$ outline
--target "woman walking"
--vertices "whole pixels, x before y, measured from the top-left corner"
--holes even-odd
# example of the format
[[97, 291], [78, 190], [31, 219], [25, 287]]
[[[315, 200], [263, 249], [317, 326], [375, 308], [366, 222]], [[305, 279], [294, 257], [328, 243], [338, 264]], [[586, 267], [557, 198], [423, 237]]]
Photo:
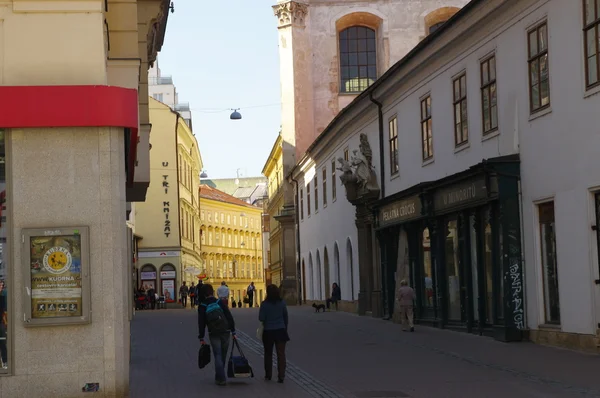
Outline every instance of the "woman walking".
[[262, 338], [264, 349], [265, 380], [271, 380], [272, 376], [273, 359], [273, 346], [275, 346], [277, 356], [278, 376], [278, 382], [283, 383], [285, 375], [286, 365], [286, 360], [285, 351], [286, 343], [290, 340], [287, 332], [288, 324], [288, 314], [285, 302], [281, 299], [279, 289], [276, 285], [270, 284], [266, 290], [266, 299], [261, 303], [259, 313], [259, 321], [263, 323], [263, 333]]

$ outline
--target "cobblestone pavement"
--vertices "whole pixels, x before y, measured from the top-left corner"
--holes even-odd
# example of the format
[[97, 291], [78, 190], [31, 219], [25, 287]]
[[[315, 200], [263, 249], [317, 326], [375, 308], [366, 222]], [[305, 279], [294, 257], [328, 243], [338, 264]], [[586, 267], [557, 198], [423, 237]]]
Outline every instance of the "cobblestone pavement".
[[549, 398], [600, 397], [600, 356], [540, 346], [529, 343], [502, 343], [487, 337], [417, 326], [415, 333], [402, 333], [400, 326], [390, 322], [341, 312], [315, 313], [311, 307], [290, 307], [290, 342], [288, 346], [288, 371], [285, 385], [263, 381], [262, 346], [255, 337], [258, 309], [232, 309], [237, 324], [239, 339], [255, 370], [255, 378], [241, 381], [232, 380], [227, 387], [214, 386], [212, 365], [201, 371], [196, 366], [198, 345], [195, 312], [190, 310], [147, 311], [136, 314], [132, 327], [131, 397], [159, 398], [196, 392], [203, 397], [305, 397], [392, 398], [396, 397], [431, 398], [479, 398], [532, 397]]

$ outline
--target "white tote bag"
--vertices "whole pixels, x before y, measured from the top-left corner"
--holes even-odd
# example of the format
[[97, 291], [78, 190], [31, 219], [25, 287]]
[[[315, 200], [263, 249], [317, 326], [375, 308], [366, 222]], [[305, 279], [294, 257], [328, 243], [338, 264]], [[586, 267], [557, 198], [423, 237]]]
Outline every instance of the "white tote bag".
[[263, 322], [260, 322], [259, 326], [256, 331], [256, 336], [258, 340], [262, 341], [263, 332], [264, 330], [264, 326]]

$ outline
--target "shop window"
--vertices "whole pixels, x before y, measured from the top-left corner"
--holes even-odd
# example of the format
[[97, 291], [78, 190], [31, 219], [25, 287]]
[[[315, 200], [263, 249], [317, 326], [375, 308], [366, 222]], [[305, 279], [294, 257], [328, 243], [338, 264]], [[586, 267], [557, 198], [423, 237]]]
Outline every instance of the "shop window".
[[434, 304], [434, 296], [432, 268], [431, 247], [430, 233], [428, 228], [423, 229], [422, 242], [422, 250], [423, 268], [422, 272], [423, 276], [423, 287], [424, 285], [422, 301], [425, 307], [433, 308]]
[[496, 80], [496, 60], [494, 55], [482, 61], [480, 66], [481, 78], [481, 91], [482, 111], [483, 133], [484, 135], [496, 130], [498, 127], [498, 118]]
[[555, 215], [554, 202], [549, 202], [538, 205], [539, 231], [541, 254], [541, 263], [543, 276], [545, 320], [546, 324], [560, 324], [560, 313], [559, 286], [556, 251], [555, 220]]
[[599, 84], [600, 66], [600, 0], [584, 0], [584, 43], [585, 53], [586, 87], [589, 89]]
[[423, 161], [430, 160], [433, 156], [432, 129], [431, 102], [431, 98], [429, 95], [421, 100], [421, 129], [422, 153], [422, 157]]
[[528, 52], [529, 84], [530, 112], [533, 113], [550, 106], [549, 68], [548, 61], [548, 34], [547, 23], [544, 22], [528, 32]]
[[323, 198], [323, 207], [327, 206], [327, 170], [328, 169], [324, 168], [322, 170], [322, 180], [323, 194], [322, 192]]
[[377, 62], [376, 35], [375, 30], [362, 26], [353, 26], [344, 30], [339, 33], [339, 45], [340, 67], [341, 82], [340, 91], [346, 93], [358, 93], [363, 91], [371, 85], [377, 78]]
[[[488, 221], [484, 226], [484, 251], [483, 255], [485, 278], [486, 296], [485, 296], [487, 324], [493, 324], [494, 320], [493, 282], [493, 238], [491, 225]], [[502, 302], [498, 305], [501, 306]]]
[[458, 221], [454, 219], [447, 222], [447, 232], [445, 244], [445, 259], [447, 282], [447, 307], [448, 319], [458, 321], [462, 320], [461, 312], [461, 299], [460, 288], [461, 284], [460, 280], [459, 257]]
[[399, 170], [398, 157], [398, 142], [397, 121], [397, 117], [393, 117], [389, 122], [389, 142], [390, 164], [390, 174], [393, 175], [397, 174]]
[[332, 160], [331, 165], [331, 181], [332, 197], [332, 201], [335, 202], [336, 198], [336, 190], [337, 186], [336, 177], [336, 167], [335, 160]]
[[468, 126], [467, 103], [466, 80], [466, 74], [463, 74], [453, 80], [453, 96], [454, 118], [454, 126], [455, 146], [457, 147], [468, 143]]

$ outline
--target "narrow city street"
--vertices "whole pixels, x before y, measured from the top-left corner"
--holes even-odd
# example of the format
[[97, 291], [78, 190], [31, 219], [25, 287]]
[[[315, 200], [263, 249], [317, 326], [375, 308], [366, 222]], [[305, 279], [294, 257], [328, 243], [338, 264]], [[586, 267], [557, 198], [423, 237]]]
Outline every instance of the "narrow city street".
[[258, 308], [232, 309], [237, 324], [239, 340], [254, 369], [255, 379], [229, 380], [227, 387], [219, 387], [214, 384], [213, 363], [201, 371], [197, 366], [198, 341], [195, 310], [162, 310], [137, 312], [132, 325], [131, 393], [132, 398], [161, 398], [171, 396], [234, 397], [352, 397], [361, 398], [406, 397], [480, 398], [527, 397], [561, 398], [576, 397], [600, 397], [600, 357], [526, 343], [501, 343], [490, 338], [418, 326], [415, 333], [403, 333], [399, 325], [386, 321], [340, 312], [315, 313], [311, 307], [290, 307], [290, 342], [288, 346], [288, 370], [285, 385], [263, 381], [262, 348], [256, 338]]

